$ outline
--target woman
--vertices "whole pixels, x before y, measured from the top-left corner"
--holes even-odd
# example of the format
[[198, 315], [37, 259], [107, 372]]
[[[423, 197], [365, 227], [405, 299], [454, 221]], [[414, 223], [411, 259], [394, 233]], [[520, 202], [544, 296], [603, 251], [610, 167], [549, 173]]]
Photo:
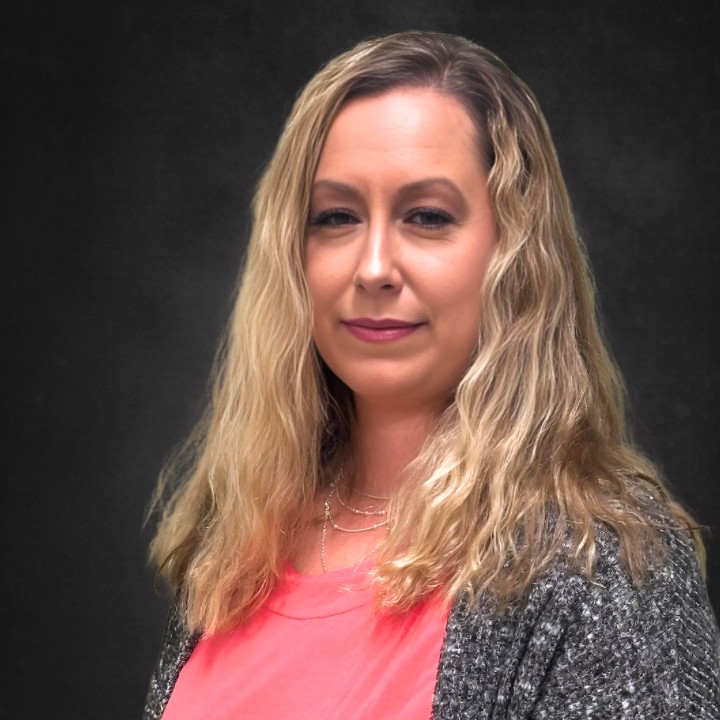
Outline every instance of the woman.
[[166, 473], [181, 480], [166, 502], [163, 481], [155, 498], [163, 512], [151, 553], [176, 595], [158, 667], [151, 682], [145, 718], [249, 717], [438, 718], [720, 717], [717, 628], [699, 570], [702, 547], [691, 518], [668, 496], [653, 467], [624, 440], [621, 383], [598, 332], [589, 276], [549, 133], [534, 96], [494, 55], [460, 38], [411, 31], [367, 42], [330, 62], [301, 93], [257, 192], [248, 258], [207, 417], [180, 460]]

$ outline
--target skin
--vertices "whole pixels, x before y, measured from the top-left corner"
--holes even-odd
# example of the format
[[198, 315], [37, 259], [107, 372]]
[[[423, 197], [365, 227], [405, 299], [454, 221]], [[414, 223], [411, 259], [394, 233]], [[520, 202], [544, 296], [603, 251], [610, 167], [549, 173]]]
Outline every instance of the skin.
[[[356, 413], [352, 452], [352, 486], [374, 494], [388, 495], [396, 485], [401, 471], [417, 453], [439, 413], [445, 408], [468, 365], [477, 343], [481, 311], [481, 285], [497, 239], [487, 183], [487, 172], [481, 163], [477, 133], [470, 117], [459, 101], [430, 89], [402, 88], [376, 97], [354, 100], [341, 110], [328, 133], [314, 180], [305, 250], [305, 273], [314, 308], [314, 337], [317, 349], [330, 368], [353, 391]], [[348, 535], [332, 531], [325, 546], [329, 569], [351, 566], [382, 538], [382, 530]], [[312, 522], [295, 560], [300, 572], [319, 572], [319, 525]], [[333, 517], [344, 527], [368, 526], [368, 519], [333, 505]], [[367, 507], [369, 500], [349, 490], [349, 499], [355, 507]], [[316, 513], [321, 512], [326, 493], [317, 499]]]

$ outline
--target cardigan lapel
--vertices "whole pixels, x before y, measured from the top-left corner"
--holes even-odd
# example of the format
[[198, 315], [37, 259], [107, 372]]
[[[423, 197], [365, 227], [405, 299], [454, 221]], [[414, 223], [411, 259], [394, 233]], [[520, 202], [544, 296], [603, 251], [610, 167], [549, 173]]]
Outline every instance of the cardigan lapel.
[[189, 658], [199, 639], [199, 635], [190, 635], [175, 603], [173, 603], [169, 612], [163, 639], [160, 657], [151, 678], [144, 713], [143, 720], [160, 720], [182, 668]]

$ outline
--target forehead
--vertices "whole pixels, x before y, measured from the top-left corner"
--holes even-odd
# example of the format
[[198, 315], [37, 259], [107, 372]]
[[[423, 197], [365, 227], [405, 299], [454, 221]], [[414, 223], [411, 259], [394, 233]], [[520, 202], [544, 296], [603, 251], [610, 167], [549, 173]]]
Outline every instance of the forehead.
[[399, 88], [377, 96], [353, 99], [341, 109], [331, 125], [321, 154], [316, 177], [320, 177], [331, 168], [355, 165], [374, 168], [379, 172], [395, 163], [423, 163], [439, 167], [455, 163], [480, 163], [478, 134], [473, 120], [463, 105], [453, 97], [428, 88]]

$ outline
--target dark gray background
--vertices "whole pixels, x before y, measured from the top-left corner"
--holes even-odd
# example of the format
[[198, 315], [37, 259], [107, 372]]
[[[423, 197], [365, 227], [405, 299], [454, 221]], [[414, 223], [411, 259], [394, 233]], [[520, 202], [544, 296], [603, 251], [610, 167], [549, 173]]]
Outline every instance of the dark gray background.
[[[330, 56], [367, 36], [413, 27], [461, 33], [493, 49], [535, 90], [549, 120], [593, 264], [612, 347], [627, 378], [639, 442], [663, 467], [675, 492], [711, 529], [718, 525], [718, 365], [714, 353], [718, 299], [718, 90], [717, 23], [708, 3], [490, 3], [450, 0], [343, 2], [83, 2], [7, 3], [4, 12], [4, 198], [2, 288], [8, 319], [4, 356], [5, 446], [2, 458], [4, 657], [3, 717], [138, 718], [147, 680], [158, 647], [165, 608], [144, 561], [148, 532], [142, 529], [143, 512], [164, 458], [199, 413], [215, 346], [227, 314], [247, 231], [249, 197], [297, 90]], [[712, 599], [720, 604], [720, 545], [709, 539]]]

